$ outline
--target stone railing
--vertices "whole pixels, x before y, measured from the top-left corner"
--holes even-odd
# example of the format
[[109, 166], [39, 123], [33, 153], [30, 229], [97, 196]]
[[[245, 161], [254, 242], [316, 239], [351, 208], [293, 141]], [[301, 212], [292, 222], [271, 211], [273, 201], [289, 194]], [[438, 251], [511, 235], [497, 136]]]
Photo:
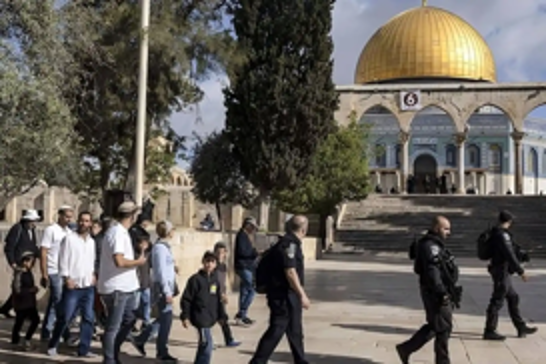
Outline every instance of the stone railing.
[[[228, 245], [230, 253], [233, 252], [235, 233], [206, 232], [187, 229], [176, 232], [171, 242], [172, 251], [179, 269], [178, 282], [180, 289], [183, 290], [186, 282], [189, 277], [200, 269], [202, 257], [205, 251], [213, 249], [215, 242], [222, 241]], [[0, 252], [0, 273], [5, 284], [0, 285], [0, 301], [4, 301], [10, 295], [11, 270], [8, 266], [2, 249]], [[320, 257], [321, 250], [319, 241], [314, 238], [306, 238], [303, 244], [304, 254], [307, 260], [314, 260]], [[237, 283], [236, 276], [233, 269], [233, 253], [229, 255], [229, 262], [228, 266], [229, 270], [228, 278], [230, 283], [228, 286], [234, 291], [237, 287]], [[276, 240], [276, 236], [257, 236], [257, 247], [260, 251]], [[45, 290], [41, 289], [39, 293], [39, 305], [42, 310], [47, 302], [47, 296]], [[38, 263], [35, 268], [36, 283], [38, 284], [40, 275]], [[8, 231], [4, 229], [0, 231], [0, 236], [2, 243]], [[42, 229], [37, 229], [37, 234], [40, 238], [42, 234]]]

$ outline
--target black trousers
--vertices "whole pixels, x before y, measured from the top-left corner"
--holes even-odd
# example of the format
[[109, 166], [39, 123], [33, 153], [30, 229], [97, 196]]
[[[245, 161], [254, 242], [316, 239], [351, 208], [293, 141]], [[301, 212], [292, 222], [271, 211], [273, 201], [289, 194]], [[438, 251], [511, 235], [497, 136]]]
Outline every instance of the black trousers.
[[284, 334], [286, 334], [295, 364], [309, 364], [305, 357], [303, 338], [302, 307], [300, 298], [293, 292], [281, 295], [272, 295], [267, 297], [268, 304], [270, 311], [270, 319], [268, 328], [260, 340], [258, 346], [250, 364], [266, 364], [275, 350]]
[[420, 328], [409, 340], [401, 344], [400, 348], [404, 353], [411, 354], [419, 350], [434, 337], [435, 364], [450, 364], [448, 342], [453, 328], [452, 321], [452, 305], [442, 305], [441, 299], [434, 294], [422, 289], [421, 295], [425, 310], [427, 323]]
[[29, 319], [30, 323], [25, 336], [25, 340], [31, 340], [40, 323], [40, 317], [36, 307], [22, 310], [16, 310], [16, 315], [12, 331], [12, 344], [18, 344], [20, 340], [20, 332], [22, 328], [25, 321]]
[[[219, 324], [221, 327], [224, 338], [225, 344], [227, 345], [234, 341], [233, 335], [227, 319], [225, 320], [221, 320], [220, 319]], [[228, 312], [226, 310], [225, 304], [223, 304], [224, 306], [224, 312]]]
[[506, 299], [510, 317], [517, 330], [527, 325], [521, 316], [519, 308], [519, 296], [513, 287], [512, 280], [510, 274], [502, 269], [497, 270], [490, 268], [489, 271], [493, 281], [493, 291], [487, 311], [486, 315], [486, 325], [485, 330], [489, 332], [496, 331], [498, 324], [499, 316], [499, 312], [502, 308]]

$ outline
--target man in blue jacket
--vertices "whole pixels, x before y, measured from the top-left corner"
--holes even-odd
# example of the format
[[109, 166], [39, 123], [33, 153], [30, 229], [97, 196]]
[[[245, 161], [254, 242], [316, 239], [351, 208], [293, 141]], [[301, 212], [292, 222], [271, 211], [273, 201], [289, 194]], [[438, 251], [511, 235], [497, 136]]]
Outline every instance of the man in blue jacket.
[[235, 318], [237, 322], [241, 322], [246, 325], [251, 325], [254, 321], [247, 316], [248, 309], [252, 303], [255, 294], [253, 285], [255, 266], [255, 262], [259, 254], [253, 244], [254, 235], [258, 228], [256, 221], [253, 217], [249, 217], [244, 220], [242, 227], [236, 236], [235, 245], [235, 258], [234, 260], [236, 272], [240, 279], [239, 300], [239, 310]]

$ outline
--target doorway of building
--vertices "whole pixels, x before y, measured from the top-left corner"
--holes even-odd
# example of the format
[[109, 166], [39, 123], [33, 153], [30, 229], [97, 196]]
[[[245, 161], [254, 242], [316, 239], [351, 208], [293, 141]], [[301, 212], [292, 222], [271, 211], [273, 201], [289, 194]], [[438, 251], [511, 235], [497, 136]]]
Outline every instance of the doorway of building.
[[415, 159], [413, 169], [414, 173], [415, 193], [421, 194], [428, 193], [435, 193], [437, 184], [436, 182], [437, 176], [437, 161], [432, 155], [428, 154], [422, 154]]

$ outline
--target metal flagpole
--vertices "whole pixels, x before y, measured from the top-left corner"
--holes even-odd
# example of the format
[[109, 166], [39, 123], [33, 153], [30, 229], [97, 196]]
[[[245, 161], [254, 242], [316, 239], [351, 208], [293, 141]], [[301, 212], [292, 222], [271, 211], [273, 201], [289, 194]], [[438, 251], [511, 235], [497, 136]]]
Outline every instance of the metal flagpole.
[[149, 48], [149, 31], [150, 9], [150, 0], [141, 0], [141, 26], [140, 49], [139, 77], [138, 94], [138, 113], [136, 129], [135, 168], [135, 189], [134, 193], [135, 203], [141, 207], [143, 200], [144, 170], [145, 166], [145, 145], [146, 123], [147, 87]]

